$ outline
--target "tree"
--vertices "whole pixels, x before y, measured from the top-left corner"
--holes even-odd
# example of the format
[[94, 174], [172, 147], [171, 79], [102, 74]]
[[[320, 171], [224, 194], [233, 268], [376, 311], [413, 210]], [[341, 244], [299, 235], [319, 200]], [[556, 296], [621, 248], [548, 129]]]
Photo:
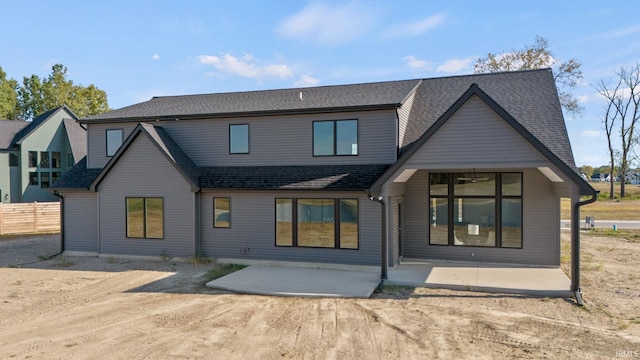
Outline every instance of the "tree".
[[[634, 147], [637, 143], [637, 136], [635, 132], [635, 127], [640, 121], [640, 62], [629, 68], [622, 68], [616, 73], [616, 80], [612, 87], [602, 79], [597, 86], [598, 93], [607, 100], [607, 104], [603, 121], [609, 146], [609, 151], [612, 173], [615, 158], [619, 157], [619, 164], [621, 180], [620, 198], [625, 197], [625, 176], [630, 167], [634, 152]], [[620, 149], [613, 149], [613, 137], [615, 133], [620, 142]], [[613, 183], [611, 190], [613, 194]]]
[[479, 58], [474, 65], [474, 73], [486, 73], [508, 71], [530, 70], [548, 68], [554, 69], [554, 76], [558, 89], [560, 101], [563, 108], [567, 113], [574, 116], [580, 114], [583, 110], [576, 99], [569, 91], [577, 86], [578, 82], [583, 78], [583, 76], [580, 68], [582, 64], [573, 58], [556, 65], [556, 60], [548, 46], [548, 41], [540, 36], [536, 36], [534, 46], [525, 46], [525, 49], [498, 53], [499, 54], [490, 53], [484, 58]]
[[18, 90], [18, 105], [21, 119], [31, 119], [39, 114], [62, 105], [67, 105], [78, 117], [84, 117], [105, 112], [109, 110], [107, 97], [106, 93], [92, 84], [86, 87], [79, 85], [74, 85], [73, 80], [67, 80], [67, 68], [60, 64], [57, 64], [52, 67], [52, 73], [42, 81], [37, 75], [23, 78], [23, 84]]
[[587, 178], [591, 178], [594, 172], [594, 168], [593, 167], [588, 165], [584, 165], [579, 168], [579, 171], [587, 176]]
[[7, 75], [0, 66], [0, 120], [13, 120], [17, 118], [17, 92], [18, 84], [16, 80], [12, 79], [7, 79], [6, 76]]

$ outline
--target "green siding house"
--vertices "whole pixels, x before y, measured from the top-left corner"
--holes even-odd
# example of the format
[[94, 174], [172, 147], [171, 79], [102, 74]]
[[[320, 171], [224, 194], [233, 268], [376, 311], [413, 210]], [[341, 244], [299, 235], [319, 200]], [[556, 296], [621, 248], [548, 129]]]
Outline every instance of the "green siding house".
[[77, 121], [77, 117], [64, 105], [41, 114], [30, 122], [5, 120], [0, 122], [0, 202], [9, 203], [40, 201], [58, 201], [58, 198], [49, 191], [49, 187], [86, 155], [86, 131]]

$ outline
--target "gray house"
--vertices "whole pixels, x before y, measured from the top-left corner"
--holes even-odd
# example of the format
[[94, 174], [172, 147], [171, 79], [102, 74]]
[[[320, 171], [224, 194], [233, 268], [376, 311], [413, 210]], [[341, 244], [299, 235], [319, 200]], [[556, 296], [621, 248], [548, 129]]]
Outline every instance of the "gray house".
[[9, 203], [40, 201], [59, 201], [47, 188], [86, 155], [86, 131], [79, 124], [75, 115], [64, 105], [41, 114], [30, 122], [22, 121], [0, 121], [0, 202]]
[[574, 207], [574, 249], [578, 249], [580, 196], [597, 194], [577, 173], [551, 70], [529, 71], [278, 90], [162, 97], [80, 120], [88, 129], [88, 156], [53, 186], [64, 198], [64, 250], [73, 254], [189, 257], [198, 254], [226, 261], [250, 262], [263, 260], [382, 266], [382, 272], [405, 259], [435, 259], [554, 266], [560, 265], [560, 197], [570, 198]]

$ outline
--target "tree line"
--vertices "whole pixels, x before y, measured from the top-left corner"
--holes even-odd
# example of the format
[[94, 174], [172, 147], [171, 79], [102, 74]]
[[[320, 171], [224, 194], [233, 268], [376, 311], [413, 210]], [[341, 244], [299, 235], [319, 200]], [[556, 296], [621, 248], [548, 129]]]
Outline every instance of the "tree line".
[[[607, 137], [608, 146], [609, 164], [596, 170], [589, 166], [584, 166], [583, 173], [590, 177], [594, 173], [602, 173], [609, 174], [611, 178], [620, 175], [620, 197], [625, 197], [625, 185], [627, 172], [632, 169], [634, 165], [640, 165], [640, 158], [638, 151], [640, 144], [640, 135], [636, 128], [640, 121], [640, 62], [628, 67], [622, 67], [613, 74], [612, 78], [607, 80], [603, 79], [598, 82], [595, 87], [598, 93], [606, 100], [602, 118], [603, 127]], [[488, 53], [486, 57], [478, 59], [474, 66], [474, 72], [479, 73], [550, 68], [553, 70], [561, 104], [565, 113], [573, 116], [580, 115], [584, 110], [570, 91], [582, 80], [581, 63], [575, 59], [571, 59], [558, 63], [549, 48], [547, 39], [537, 36], [533, 45], [527, 45], [523, 49], [506, 51], [499, 53]], [[614, 199], [614, 182], [610, 182], [610, 198]]]
[[8, 78], [6, 74], [0, 66], [0, 120], [18, 120], [29, 121], [40, 114], [60, 106], [65, 105], [81, 118], [109, 111], [108, 101], [106, 92], [92, 84], [85, 86], [74, 84], [72, 80], [67, 79], [67, 68], [61, 64], [52, 65], [52, 71], [48, 76], [41, 79], [38, 75], [24, 76], [21, 84], [15, 79]]

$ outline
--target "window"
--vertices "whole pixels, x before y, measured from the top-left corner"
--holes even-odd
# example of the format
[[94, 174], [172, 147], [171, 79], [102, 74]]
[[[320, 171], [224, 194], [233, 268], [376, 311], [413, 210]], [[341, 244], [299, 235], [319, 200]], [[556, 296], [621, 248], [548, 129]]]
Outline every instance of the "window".
[[358, 155], [358, 120], [339, 120], [337, 121], [317, 121], [313, 122], [313, 156], [319, 156], [348, 155]]
[[55, 184], [55, 183], [61, 176], [61, 172], [52, 172], [51, 184]]
[[9, 156], [9, 166], [12, 167], [18, 167], [19, 165], [19, 159], [18, 155], [14, 153], [10, 153]]
[[50, 173], [48, 172], [41, 172], [40, 175], [40, 184], [41, 188], [49, 188], [50, 186]]
[[38, 176], [38, 172], [29, 172], [29, 185], [38, 185], [39, 183]]
[[516, 248], [522, 248], [522, 173], [432, 173], [430, 177], [429, 197], [430, 235], [429, 241], [431, 245], [441, 245]]
[[123, 140], [123, 129], [106, 129], [106, 157], [112, 157], [117, 151], [122, 144]]
[[230, 198], [226, 197], [226, 198], [213, 198], [214, 216], [214, 227], [219, 228], [230, 228]]
[[249, 154], [249, 125], [244, 124], [242, 125], [229, 125], [229, 154]]
[[38, 165], [38, 152], [36, 151], [29, 151], [29, 167], [37, 167]]
[[276, 200], [276, 211], [275, 215], [276, 225], [276, 246], [358, 249], [359, 242], [358, 199], [297, 199], [285, 198]]
[[49, 168], [50, 165], [49, 160], [49, 152], [43, 151], [41, 151], [40, 154], [40, 167], [45, 168]]
[[126, 229], [128, 238], [148, 238], [159, 239], [163, 238], [163, 198], [146, 197], [128, 197], [126, 200]]
[[54, 152], [51, 152], [51, 167], [54, 168], [61, 168], [61, 153], [59, 152]]

